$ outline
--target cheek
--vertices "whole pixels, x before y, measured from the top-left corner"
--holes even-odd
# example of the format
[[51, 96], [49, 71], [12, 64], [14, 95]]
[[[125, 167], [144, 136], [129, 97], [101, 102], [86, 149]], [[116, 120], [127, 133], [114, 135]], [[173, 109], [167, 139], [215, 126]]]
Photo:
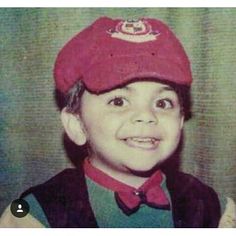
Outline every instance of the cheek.
[[105, 139], [109, 137], [114, 136], [119, 129], [122, 125], [122, 117], [116, 115], [103, 112], [99, 111], [101, 112], [94, 113], [90, 113], [90, 115], [84, 115], [83, 118], [83, 123], [85, 127], [86, 132], [87, 132], [88, 139]]
[[170, 139], [176, 140], [178, 141], [180, 137], [182, 129], [182, 118], [180, 117], [174, 116], [172, 117], [165, 117], [162, 121], [162, 126], [165, 131], [165, 135]]

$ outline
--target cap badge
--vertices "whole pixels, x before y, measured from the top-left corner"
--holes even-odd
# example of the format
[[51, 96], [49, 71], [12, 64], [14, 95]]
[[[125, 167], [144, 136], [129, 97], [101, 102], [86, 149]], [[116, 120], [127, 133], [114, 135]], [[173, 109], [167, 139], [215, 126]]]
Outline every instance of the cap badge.
[[153, 41], [161, 34], [157, 31], [153, 31], [151, 26], [147, 21], [140, 19], [138, 20], [132, 20], [120, 21], [115, 28], [116, 29], [111, 29], [107, 32], [111, 34], [111, 37], [116, 38], [127, 41], [132, 42], [140, 43], [144, 42]]

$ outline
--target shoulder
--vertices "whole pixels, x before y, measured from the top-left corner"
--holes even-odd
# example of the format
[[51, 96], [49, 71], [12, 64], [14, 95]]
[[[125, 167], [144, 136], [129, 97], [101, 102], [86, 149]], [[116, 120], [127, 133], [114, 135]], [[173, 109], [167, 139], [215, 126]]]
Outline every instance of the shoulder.
[[167, 186], [170, 193], [171, 198], [174, 208], [174, 214], [178, 220], [179, 219], [186, 223], [182, 226], [201, 227], [217, 227], [220, 219], [221, 211], [219, 199], [217, 193], [210, 187], [203, 183], [195, 177], [189, 174], [178, 172], [177, 173], [167, 176]]
[[189, 174], [181, 172], [177, 172], [173, 175], [167, 176], [167, 184], [169, 188], [169, 190], [173, 192], [177, 192], [178, 195], [183, 196], [190, 193], [190, 192], [196, 196], [196, 197], [201, 198], [207, 195], [211, 195], [214, 198], [218, 199], [216, 192], [209, 186], [200, 181], [199, 179]]
[[[78, 221], [78, 217], [76, 213], [85, 211], [90, 207], [89, 203], [88, 196], [84, 174], [82, 169], [73, 168], [67, 169], [59, 173], [44, 183], [30, 188], [21, 195], [21, 198], [27, 198], [31, 194], [34, 196], [44, 213], [51, 228], [52, 227], [67, 227], [77, 225], [79, 225]], [[82, 221], [82, 219], [79, 220]]]
[[35, 199], [39, 202], [46, 214], [52, 211], [48, 208], [55, 208], [55, 207], [59, 209], [63, 212], [66, 207], [69, 203], [69, 202], [80, 198], [83, 194], [86, 190], [85, 182], [84, 179], [83, 172], [78, 169], [73, 168], [69, 168], [64, 170], [51, 178], [47, 181], [41, 184], [32, 187], [27, 190], [21, 194], [20, 198], [25, 198], [32, 194], [34, 195]]
[[66, 189], [71, 187], [71, 185], [79, 185], [80, 177], [81, 179], [80, 173], [77, 169], [73, 168], [69, 168], [62, 171], [43, 183], [32, 187], [27, 190], [21, 194], [21, 198], [26, 197], [27, 195], [32, 193], [37, 196], [38, 195], [45, 195], [58, 196], [66, 191]]
[[218, 196], [214, 189], [211, 187], [202, 182], [197, 178], [189, 174], [181, 172], [178, 172], [173, 175], [168, 177], [167, 178], [167, 185], [169, 189], [169, 191], [173, 194], [176, 199], [182, 199], [201, 200], [205, 207], [208, 205], [209, 207], [211, 206], [212, 208], [219, 209], [218, 211], [220, 212], [220, 205]]

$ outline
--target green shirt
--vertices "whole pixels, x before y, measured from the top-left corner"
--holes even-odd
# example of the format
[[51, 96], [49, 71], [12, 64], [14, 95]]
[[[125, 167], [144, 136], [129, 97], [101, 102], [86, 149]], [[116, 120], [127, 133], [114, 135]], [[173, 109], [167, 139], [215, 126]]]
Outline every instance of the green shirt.
[[[140, 227], [145, 228], [173, 228], [172, 211], [168, 210], [157, 209], [150, 207], [144, 204], [141, 205], [138, 211], [128, 216], [122, 212], [122, 211], [118, 206], [114, 197], [114, 192], [99, 185], [94, 182], [87, 177], [86, 176], [86, 181], [88, 188], [89, 198], [98, 226], [104, 228], [136, 228]], [[166, 186], [166, 182], [164, 180], [162, 186], [167, 195], [170, 199]]]

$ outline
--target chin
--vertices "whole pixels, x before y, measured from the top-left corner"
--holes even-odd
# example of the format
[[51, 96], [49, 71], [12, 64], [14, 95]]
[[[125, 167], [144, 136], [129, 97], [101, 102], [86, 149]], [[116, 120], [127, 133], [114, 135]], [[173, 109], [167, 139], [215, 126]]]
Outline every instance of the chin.
[[135, 175], [140, 176], [147, 177], [151, 175], [158, 169], [159, 169], [160, 166], [164, 161], [165, 160], [161, 161], [160, 160], [158, 161], [153, 164], [147, 165], [145, 162], [145, 165], [137, 165], [127, 166], [127, 169], [132, 173]]

